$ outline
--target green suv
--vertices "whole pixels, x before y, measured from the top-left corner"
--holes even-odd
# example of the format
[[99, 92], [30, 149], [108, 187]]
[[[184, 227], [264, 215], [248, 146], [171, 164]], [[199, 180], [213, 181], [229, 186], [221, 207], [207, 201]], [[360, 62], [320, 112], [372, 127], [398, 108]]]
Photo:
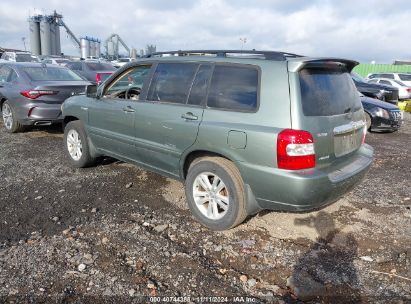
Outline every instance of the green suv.
[[364, 142], [366, 131], [364, 115], [359, 96], [349, 73], [358, 62], [334, 58], [310, 58], [282, 52], [238, 51], [200, 51], [156, 53], [124, 66], [112, 75], [100, 87], [88, 86], [85, 96], [74, 96], [66, 100], [62, 107], [65, 126], [64, 143], [68, 158], [74, 167], [89, 167], [97, 157], [107, 155], [184, 182], [188, 204], [194, 216], [204, 225], [214, 230], [229, 229], [241, 223], [246, 217], [264, 209], [296, 211], [315, 209], [335, 201], [354, 186], [362, 179], [372, 163], [373, 149]]

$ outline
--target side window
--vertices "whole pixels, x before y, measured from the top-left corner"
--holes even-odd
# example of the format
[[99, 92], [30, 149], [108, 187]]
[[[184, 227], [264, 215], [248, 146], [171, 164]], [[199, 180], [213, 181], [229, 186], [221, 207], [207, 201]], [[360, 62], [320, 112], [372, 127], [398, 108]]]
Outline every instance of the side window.
[[71, 63], [69, 67], [71, 69], [76, 71], [81, 70], [81, 63], [77, 62], [73, 62], [75, 63]]
[[10, 73], [7, 81], [9, 82], [13, 82], [18, 80], [18, 76], [16, 72], [14, 71], [16, 70], [10, 69]]
[[394, 75], [392, 74], [382, 74], [381, 77], [383, 78], [394, 79]]
[[212, 66], [208, 64], [202, 64], [199, 68], [194, 80], [190, 93], [188, 101], [188, 104], [195, 105], [200, 105], [204, 104], [205, 101], [207, 96], [207, 90], [211, 76], [212, 68]]
[[141, 65], [132, 68], [127, 71], [118, 77], [109, 85], [105, 91], [104, 96], [110, 98], [116, 98], [137, 100], [139, 99], [139, 95], [148, 76], [152, 65]]
[[258, 71], [256, 68], [233, 66], [221, 66], [217, 65], [214, 70], [212, 78], [209, 92], [207, 105], [213, 108], [217, 108], [242, 111], [255, 111], [257, 107], [258, 77]]
[[7, 66], [2, 66], [0, 69], [0, 82], [7, 82], [10, 72], [11, 69]]
[[153, 76], [146, 100], [156, 101], [160, 101], [183, 104], [186, 103], [188, 94], [193, 81], [194, 76], [198, 66], [198, 64], [190, 63], [159, 63]]

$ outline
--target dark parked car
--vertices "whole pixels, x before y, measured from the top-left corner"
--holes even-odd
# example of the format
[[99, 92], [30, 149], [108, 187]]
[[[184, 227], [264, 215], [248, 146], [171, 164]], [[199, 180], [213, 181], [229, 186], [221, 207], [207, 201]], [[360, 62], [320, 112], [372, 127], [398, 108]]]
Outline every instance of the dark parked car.
[[0, 107], [2, 114], [4, 125], [7, 131], [13, 133], [23, 130], [24, 126], [33, 125], [49, 125], [57, 122], [61, 122], [62, 118], [61, 113], [61, 105], [65, 99], [71, 96], [85, 91], [85, 87], [91, 83], [84, 80], [76, 74], [67, 68], [54, 65], [47, 65], [40, 63], [5, 63], [0, 65]]
[[363, 107], [349, 73], [358, 62], [347, 60], [303, 57], [288, 53], [252, 51], [210, 51], [202, 50], [158, 53], [124, 66], [98, 87], [89, 85], [86, 96], [70, 97], [62, 106], [65, 127], [64, 144], [67, 157], [73, 167], [83, 167], [91, 165], [97, 156], [106, 155], [138, 165], [167, 176], [184, 181], [188, 205], [196, 218], [207, 227], [217, 230], [228, 229], [241, 223], [247, 216], [264, 209], [304, 211], [330, 204], [358, 184], [370, 167], [373, 157], [373, 149], [364, 142], [366, 131]]
[[352, 72], [351, 75], [354, 82], [356, 86], [358, 91], [364, 95], [369, 97], [378, 99], [395, 104], [397, 104], [399, 97], [399, 93], [398, 89], [390, 85], [378, 84], [369, 83], [356, 73]]
[[403, 114], [398, 107], [390, 103], [385, 102], [372, 98], [367, 97], [362, 94], [361, 100], [365, 113], [366, 121], [367, 125], [367, 129], [371, 131], [397, 131], [401, 126], [403, 122]]
[[103, 62], [95, 61], [89, 61], [85, 60], [81, 61], [70, 62], [66, 64], [66, 68], [67, 67], [85, 79], [93, 83], [98, 85], [105, 81], [113, 72], [117, 70], [112, 64]]

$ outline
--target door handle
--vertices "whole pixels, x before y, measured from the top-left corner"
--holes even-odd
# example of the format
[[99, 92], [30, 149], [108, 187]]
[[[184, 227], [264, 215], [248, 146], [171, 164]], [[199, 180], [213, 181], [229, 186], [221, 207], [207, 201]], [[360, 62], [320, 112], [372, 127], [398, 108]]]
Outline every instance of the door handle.
[[127, 113], [133, 113], [136, 111], [130, 106], [126, 106], [128, 107], [123, 108], [123, 111]]
[[188, 112], [184, 114], [180, 117], [186, 120], [198, 120], [198, 116], [194, 115], [192, 112]]

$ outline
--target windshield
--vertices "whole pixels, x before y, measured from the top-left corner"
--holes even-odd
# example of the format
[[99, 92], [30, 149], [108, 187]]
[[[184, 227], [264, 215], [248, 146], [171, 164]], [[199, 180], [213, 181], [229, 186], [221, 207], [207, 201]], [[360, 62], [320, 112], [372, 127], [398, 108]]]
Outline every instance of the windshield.
[[65, 68], [37, 67], [27, 67], [23, 69], [32, 81], [79, 81], [84, 80], [80, 76], [70, 70]]
[[88, 62], [86, 64], [90, 70], [97, 71], [112, 71], [116, 70], [112, 65], [107, 63], [93, 62]]
[[399, 78], [403, 81], [411, 81], [411, 74], [399, 74]]
[[121, 58], [117, 61], [122, 62], [130, 62], [130, 59], [126, 58]]
[[299, 74], [303, 111], [305, 116], [327, 116], [338, 115], [359, 110], [361, 107], [361, 102], [356, 88], [349, 74], [346, 69], [334, 69], [317, 68], [313, 69], [303, 69]]
[[59, 64], [63, 63], [67, 63], [70, 61], [66, 59], [58, 59], [55, 61]]
[[38, 58], [29, 54], [16, 54], [16, 62], [39, 62]]

